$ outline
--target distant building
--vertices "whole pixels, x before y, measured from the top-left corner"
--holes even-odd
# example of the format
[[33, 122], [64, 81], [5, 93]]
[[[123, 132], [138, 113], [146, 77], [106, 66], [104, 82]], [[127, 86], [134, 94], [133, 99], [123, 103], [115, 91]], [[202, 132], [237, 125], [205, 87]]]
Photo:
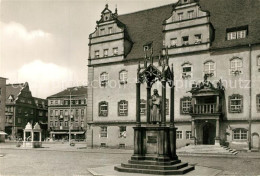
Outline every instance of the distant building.
[[[5, 127], [5, 131], [8, 135], [8, 137], [12, 139], [23, 138], [23, 130], [28, 122], [33, 123], [37, 122], [37, 113], [39, 108], [36, 106], [35, 99], [32, 95], [31, 91], [30, 90], [29, 85], [26, 81], [26, 83], [16, 84], [10, 84], [6, 85], [6, 99], [5, 114], [6, 118]], [[47, 108], [45, 104], [44, 108], [47, 110]]]
[[36, 122], [38, 122], [42, 130], [42, 136], [45, 140], [48, 136], [49, 138], [48, 127], [48, 103], [47, 99], [37, 98], [38, 97], [34, 97], [33, 96], [36, 107]]
[[[0, 138], [0, 142], [4, 142], [5, 141], [5, 137], [4, 133], [5, 129], [5, 112], [6, 96], [6, 78], [4, 78], [0, 77]], [[2, 133], [4, 134], [1, 135], [1, 133]]]
[[87, 91], [87, 87], [82, 86], [76, 87], [68, 88], [58, 93], [48, 97], [48, 128], [50, 131], [51, 138], [55, 140], [68, 139], [69, 135], [69, 122], [71, 117], [71, 138], [79, 140], [85, 140], [86, 124]]
[[[136, 119], [136, 99], [136, 91], [135, 87], [137, 71], [139, 61], [143, 66], [145, 54], [153, 53], [155, 67], [159, 66], [165, 54], [161, 52], [168, 49], [169, 65], [173, 65], [176, 84], [174, 99], [171, 99], [168, 92], [166, 96], [169, 101], [167, 107], [168, 109], [170, 101], [174, 101], [175, 113], [175, 124], [177, 128], [177, 148], [193, 143], [200, 144], [229, 144], [232, 148], [243, 149], [250, 147], [260, 148], [260, 81], [260, 41], [259, 34], [260, 24], [257, 16], [260, 6], [260, 1], [230, 0], [226, 1], [212, 0], [180, 0], [176, 3], [132, 13], [119, 15], [116, 9], [114, 13], [106, 5], [99, 18], [95, 29], [89, 36], [88, 80], [91, 85], [88, 90], [88, 136], [88, 145], [96, 147], [133, 147], [133, 129]], [[141, 121], [145, 122], [147, 105], [146, 85], [143, 84], [141, 90]], [[158, 84], [159, 94], [161, 95], [160, 86]], [[169, 121], [169, 114], [166, 119]]]

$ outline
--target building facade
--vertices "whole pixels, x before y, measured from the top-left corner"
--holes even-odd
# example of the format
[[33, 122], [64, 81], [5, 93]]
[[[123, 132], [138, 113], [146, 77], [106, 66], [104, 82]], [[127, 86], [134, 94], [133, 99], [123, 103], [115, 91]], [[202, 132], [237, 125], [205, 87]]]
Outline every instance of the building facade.
[[[29, 87], [29, 85], [26, 81], [26, 83], [16, 84], [7, 84], [6, 87], [6, 100], [5, 113], [6, 119], [5, 126], [5, 130], [8, 135], [7, 137], [12, 140], [18, 139], [19, 138], [23, 138], [23, 131], [28, 121], [32, 124], [36, 122], [37, 122], [37, 107], [35, 103], [35, 98], [33, 97]], [[45, 112], [47, 108], [45, 106]]]
[[[255, 1], [230, 0], [219, 3], [215, 0], [208, 1], [204, 0], [197, 1], [193, 0], [179, 0], [177, 3], [133, 13], [122, 15], [110, 11], [107, 5], [101, 13], [101, 18], [97, 23], [96, 29], [89, 37], [89, 51], [88, 76], [90, 85], [88, 89], [88, 105], [87, 109], [88, 131], [87, 139], [89, 146], [96, 147], [102, 146], [115, 147], [133, 147], [133, 127], [135, 123], [135, 91], [136, 75], [139, 61], [143, 66], [145, 57], [153, 56], [155, 65], [159, 67], [162, 57], [169, 57], [169, 65], [173, 64], [175, 83], [175, 95], [172, 101], [167, 93], [167, 106], [169, 110], [169, 102], [174, 101], [175, 113], [175, 124], [177, 128], [177, 148], [193, 143], [198, 144], [224, 144], [237, 149], [259, 148], [260, 120], [260, 84], [259, 80], [260, 74], [260, 41], [257, 30], [260, 26], [257, 16], [260, 3]], [[145, 92], [146, 86], [142, 84], [141, 99], [141, 121], [146, 122], [146, 108], [148, 104]], [[161, 86], [157, 83], [155, 87], [159, 90], [161, 96]], [[164, 48], [167, 54], [161, 52]], [[169, 122], [169, 115], [166, 116]]]
[[40, 126], [42, 130], [42, 135], [43, 139], [45, 139], [49, 137], [48, 126], [48, 103], [47, 99], [37, 98], [38, 97], [33, 97], [35, 103], [36, 109], [36, 121]]
[[6, 78], [4, 78], [0, 77], [0, 142], [4, 142], [5, 140], [5, 132], [4, 134], [5, 128], [5, 119], [6, 121], [5, 115], [5, 111], [6, 97], [5, 99], [6, 95], [5, 96], [6, 92]]
[[[69, 137], [69, 125], [71, 130], [71, 138], [77, 140], [85, 140], [86, 128], [85, 130], [86, 125], [87, 99], [87, 87], [82, 86], [76, 87], [68, 88], [54, 95], [48, 97], [48, 128], [50, 132], [50, 137], [54, 140], [67, 140]], [[69, 122], [71, 121], [71, 127]]]

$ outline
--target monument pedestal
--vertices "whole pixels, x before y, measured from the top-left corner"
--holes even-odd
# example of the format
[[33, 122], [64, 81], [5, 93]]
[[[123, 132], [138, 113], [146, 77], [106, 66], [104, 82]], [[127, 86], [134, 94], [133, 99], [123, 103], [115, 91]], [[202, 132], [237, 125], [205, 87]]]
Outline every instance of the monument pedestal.
[[134, 149], [134, 153], [130, 160], [126, 164], [122, 163], [121, 166], [115, 166], [115, 170], [123, 172], [136, 173], [154, 174], [161, 175], [169, 175], [184, 174], [192, 170], [194, 170], [194, 166], [188, 166], [188, 163], [184, 163], [179, 160], [176, 154], [176, 128], [174, 127], [150, 126], [145, 127], [134, 127], [134, 142], [135, 144]]

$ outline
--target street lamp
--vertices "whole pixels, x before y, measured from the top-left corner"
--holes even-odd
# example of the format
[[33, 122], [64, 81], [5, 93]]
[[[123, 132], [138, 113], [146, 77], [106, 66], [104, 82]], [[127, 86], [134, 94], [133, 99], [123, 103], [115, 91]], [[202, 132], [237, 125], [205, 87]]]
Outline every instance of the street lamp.
[[71, 145], [71, 120], [73, 117], [72, 113], [71, 112], [71, 107], [72, 97], [72, 93], [73, 89], [75, 91], [79, 90], [76, 88], [71, 88], [70, 90], [69, 88], [70, 96], [70, 111], [69, 115], [70, 113], [69, 120], [69, 145]]

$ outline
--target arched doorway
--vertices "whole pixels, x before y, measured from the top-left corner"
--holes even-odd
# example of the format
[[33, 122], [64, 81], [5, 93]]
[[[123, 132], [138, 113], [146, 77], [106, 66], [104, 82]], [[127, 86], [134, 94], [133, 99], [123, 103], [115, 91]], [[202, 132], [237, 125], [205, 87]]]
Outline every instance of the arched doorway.
[[203, 127], [202, 132], [203, 130], [203, 139], [202, 141], [204, 145], [214, 145], [215, 141], [216, 133], [216, 129], [214, 125], [208, 122], [207, 121]]

